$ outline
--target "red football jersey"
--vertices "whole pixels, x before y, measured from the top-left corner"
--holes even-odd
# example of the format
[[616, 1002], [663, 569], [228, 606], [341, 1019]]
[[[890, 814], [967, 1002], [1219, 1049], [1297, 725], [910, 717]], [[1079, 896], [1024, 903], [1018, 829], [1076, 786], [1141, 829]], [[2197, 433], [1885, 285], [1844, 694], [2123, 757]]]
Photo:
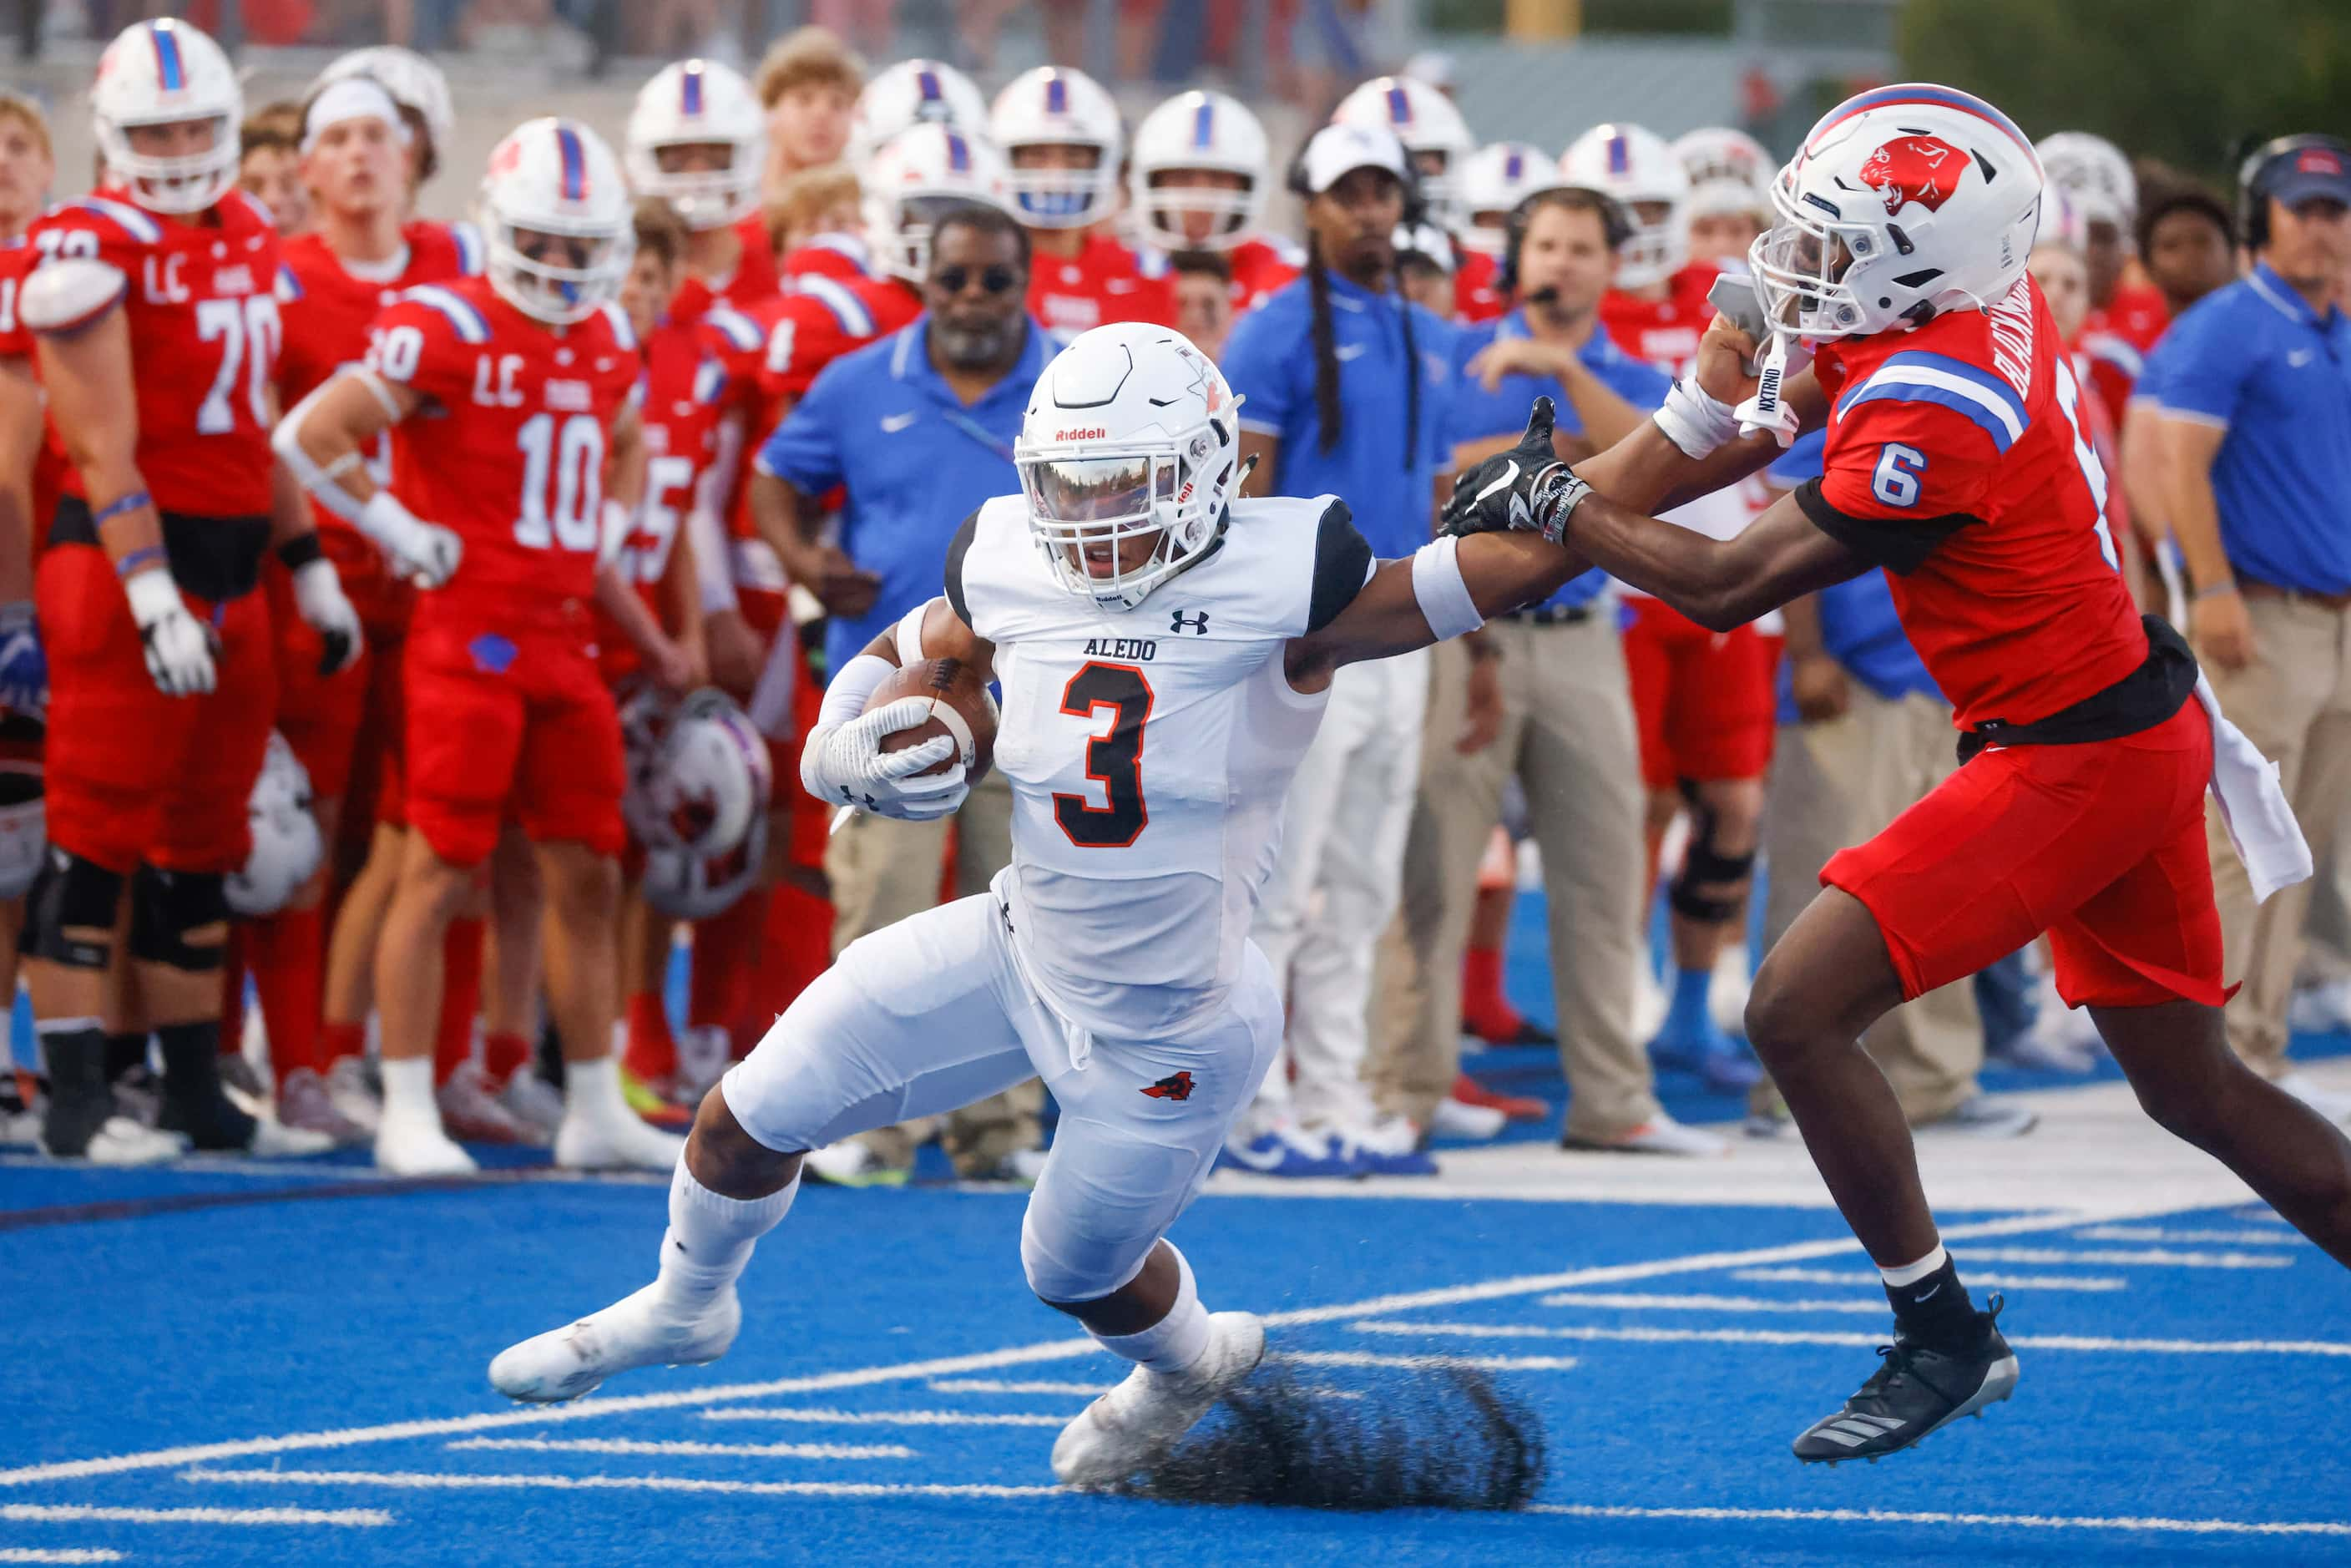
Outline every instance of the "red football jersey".
[[[659, 587], [670, 569], [677, 539], [695, 504], [695, 491], [716, 453], [718, 420], [726, 404], [725, 370], [705, 350], [696, 329], [664, 319], [646, 340], [640, 402], [646, 449], [645, 488], [614, 565], [659, 619], [664, 619]], [[599, 610], [600, 641], [607, 678], [615, 678], [637, 667], [636, 654], [616, 625]]]
[[1941, 537], [1913, 571], [1887, 573], [1903, 627], [1965, 727], [1993, 719], [2029, 724], [2091, 695], [2128, 675], [2147, 658], [2147, 642], [2119, 570], [2105, 510], [2107, 479], [2091, 446], [2078, 385], [2038, 287], [2025, 277], [1993, 309], [1952, 311], [1913, 332], [1891, 331], [1825, 345], [1814, 359], [1822, 385], [1833, 401], [1819, 497], [1845, 518], [1913, 526], [1907, 543]]
[[[22, 282], [40, 258], [40, 252], [25, 238], [0, 245], [0, 358], [26, 361], [28, 373], [38, 376], [32, 332], [23, 326], [16, 306]], [[36, 559], [47, 545], [47, 528], [69, 467], [55, 443], [43, 439], [36, 454], [30, 483], [32, 551]]]
[[1464, 323], [1477, 323], [1496, 319], [1506, 313], [1510, 304], [1497, 287], [1499, 263], [1489, 256], [1457, 246], [1454, 282], [1456, 319]]
[[[133, 363], [138, 434], [136, 462], [156, 507], [172, 512], [221, 517], [266, 516], [271, 505], [270, 399], [282, 338], [279, 301], [280, 245], [268, 212], [241, 192], [230, 193], [214, 209], [217, 226], [148, 213], [122, 191], [109, 189], [53, 207], [33, 225], [29, 236], [43, 256], [95, 256], [122, 272]], [[78, 472], [64, 475], [68, 492], [82, 494]]]
[[2119, 430], [2131, 391], [2144, 368], [2144, 360], [2168, 325], [2168, 308], [2160, 291], [2149, 285], [2118, 287], [2107, 308], [2089, 310], [2085, 319], [2079, 346], [2091, 360], [2091, 378], [2113, 423]]
[[1720, 271], [1706, 263], [1692, 263], [1671, 276], [1665, 298], [1648, 299], [1613, 290], [1604, 296], [1599, 308], [1602, 324], [1620, 350], [1654, 366], [1678, 373], [1695, 359], [1702, 336], [1717, 312], [1706, 298]]
[[688, 277], [671, 303], [670, 315], [681, 320], [697, 319], [716, 303], [724, 302], [744, 308], [773, 298], [783, 290], [782, 278], [768, 239], [763, 216], [755, 213], [734, 225], [742, 247], [734, 274], [715, 285], [701, 278]]
[[[285, 241], [287, 304], [278, 377], [281, 408], [289, 409], [344, 366], [365, 359], [374, 320], [409, 287], [479, 275], [483, 267], [484, 244], [470, 225], [451, 225], [419, 220], [402, 226], [403, 252], [386, 263], [354, 270], [315, 232]], [[350, 525], [314, 501], [312, 508], [323, 549], [333, 561], [361, 617], [371, 625], [395, 625], [406, 617], [414, 590], [387, 572], [381, 552]], [[368, 472], [378, 486], [392, 486], [392, 440], [388, 435], [369, 455]]]
[[427, 404], [396, 427], [394, 460], [401, 498], [417, 516], [457, 531], [464, 542], [463, 564], [447, 586], [419, 598], [419, 622], [454, 615], [490, 627], [530, 625], [592, 598], [601, 526], [602, 485], [611, 431], [644, 368], [635, 340], [617, 305], [559, 332], [526, 316], [500, 298], [486, 279], [471, 278], [412, 289], [374, 321], [369, 363], [379, 374], [423, 396]]
[[786, 253], [778, 264], [786, 291], [798, 287], [805, 277], [820, 277], [848, 287], [867, 279], [870, 275], [868, 249], [861, 237], [851, 234], [832, 233], [820, 235]]
[[1104, 233], [1089, 234], [1079, 256], [1070, 261], [1039, 252], [1032, 257], [1029, 310], [1053, 336], [1064, 340], [1105, 323], [1137, 321], [1169, 326], [1176, 320], [1172, 277], [1161, 264], [1153, 274], [1146, 274], [1134, 252]]
[[803, 395], [820, 371], [837, 358], [902, 329], [923, 312], [921, 297], [912, 287], [895, 279], [867, 278], [846, 287], [825, 279], [803, 280], [802, 291], [791, 298], [770, 319], [758, 377], [771, 401]]
[[1245, 239], [1226, 253], [1232, 275], [1232, 298], [1236, 312], [1249, 310], [1301, 276], [1306, 263], [1303, 249], [1287, 241], [1267, 238]]

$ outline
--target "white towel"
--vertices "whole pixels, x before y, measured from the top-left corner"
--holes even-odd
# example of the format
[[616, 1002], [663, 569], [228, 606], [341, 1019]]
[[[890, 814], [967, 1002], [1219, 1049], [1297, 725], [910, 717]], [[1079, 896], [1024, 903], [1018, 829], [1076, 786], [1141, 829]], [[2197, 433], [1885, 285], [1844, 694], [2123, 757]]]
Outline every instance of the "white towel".
[[2267, 759], [2223, 715], [2207, 678], [2199, 673], [2195, 694], [2207, 713], [2213, 737], [2213, 762], [2210, 788], [2237, 854], [2247, 870], [2257, 903], [2313, 875], [2314, 859], [2280, 784], [2278, 765]]

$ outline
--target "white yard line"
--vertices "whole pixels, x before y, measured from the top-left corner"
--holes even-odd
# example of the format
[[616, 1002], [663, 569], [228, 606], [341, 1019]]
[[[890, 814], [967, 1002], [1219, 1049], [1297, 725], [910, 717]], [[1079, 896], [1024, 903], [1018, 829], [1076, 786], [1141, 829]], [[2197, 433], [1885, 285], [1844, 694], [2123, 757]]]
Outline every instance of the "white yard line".
[[1057, 1495], [1059, 1487], [983, 1484], [747, 1480], [659, 1476], [572, 1476], [555, 1474], [446, 1474], [422, 1472], [190, 1469], [178, 1478], [191, 1483], [373, 1486], [415, 1490], [645, 1490], [764, 1495], [873, 1498], [899, 1497], [1024, 1498]]
[[917, 1450], [899, 1444], [857, 1445], [814, 1443], [724, 1444], [683, 1440], [654, 1440], [608, 1438], [559, 1439], [474, 1437], [447, 1444], [449, 1450], [504, 1450], [650, 1455], [774, 1457], [842, 1460], [917, 1458]]
[[2298, 1232], [2245, 1228], [2231, 1229], [2208, 1228], [2174, 1229], [2158, 1227], [2110, 1225], [2087, 1228], [2074, 1233], [2075, 1239], [2105, 1242], [2285, 1246], [2309, 1245]]
[[1759, 1521], [1922, 1524], [1982, 1528], [2134, 1531], [2202, 1535], [2314, 1536], [2351, 1536], [2351, 1522], [2198, 1520], [2127, 1516], [2054, 1516], [1897, 1511], [1887, 1510], [1615, 1506], [1531, 1504], [1524, 1511], [1594, 1520], [1666, 1520], [1730, 1522]]
[[[2120, 1277], [2025, 1274], [1969, 1269], [1965, 1280], [1971, 1286], [2056, 1291], [2113, 1292], [2127, 1290], [2129, 1281]], [[1764, 1268], [1734, 1270], [1731, 1277], [1741, 1281], [1839, 1284], [1865, 1287], [1874, 1297], [1881, 1290], [1880, 1278], [1874, 1270], [1791, 1268]]]
[[1047, 1381], [1012, 1381], [990, 1379], [954, 1379], [928, 1383], [929, 1392], [971, 1394], [1062, 1395], [1092, 1397], [1108, 1392], [1113, 1385], [1087, 1383]]
[[1888, 1312], [1885, 1301], [1797, 1300], [1701, 1294], [1689, 1295], [1573, 1292], [1543, 1296], [1539, 1303], [1545, 1306], [1634, 1311], [1710, 1311], [1738, 1312], [1821, 1312], [1883, 1317]]
[[[1684, 1329], [1572, 1327], [1512, 1323], [1372, 1322], [1351, 1323], [1353, 1333], [1405, 1337], [1489, 1339], [1548, 1339], [1651, 1343], [1713, 1343], [1771, 1344], [1875, 1345], [1886, 1340], [1885, 1333], [1798, 1332], [1754, 1329], [1687, 1330]], [[2009, 1343], [2019, 1348], [2164, 1354], [2266, 1354], [2351, 1357], [2351, 1343], [2308, 1341], [2134, 1339], [2066, 1335], [2008, 1335]]]
[[1557, 1356], [1516, 1356], [1397, 1355], [1358, 1352], [1327, 1351], [1289, 1353], [1268, 1358], [1302, 1365], [1417, 1369], [1434, 1366], [1452, 1366], [1500, 1371], [1555, 1371], [1571, 1369], [1578, 1365], [1578, 1358]]
[[322, 1510], [298, 1508], [231, 1509], [209, 1507], [149, 1508], [66, 1504], [0, 1503], [0, 1522], [110, 1522], [126, 1523], [382, 1527], [394, 1523], [394, 1516], [383, 1510], [370, 1508]]
[[2158, 1249], [2133, 1250], [2094, 1249], [2081, 1250], [2053, 1249], [2001, 1247], [1966, 1249], [1965, 1259], [2004, 1262], [2056, 1265], [2139, 1266], [2229, 1270], [2281, 1269], [2294, 1267], [2294, 1259], [2269, 1254], [2172, 1250]]
[[934, 1410], [850, 1410], [823, 1407], [727, 1407], [702, 1411], [702, 1418], [710, 1421], [773, 1421], [828, 1425], [1023, 1427], [1062, 1427], [1070, 1417], [1062, 1415]]
[[68, 1564], [116, 1563], [123, 1560], [123, 1553], [111, 1549], [99, 1548], [38, 1548], [8, 1546], [0, 1548], [0, 1563], [64, 1563]]

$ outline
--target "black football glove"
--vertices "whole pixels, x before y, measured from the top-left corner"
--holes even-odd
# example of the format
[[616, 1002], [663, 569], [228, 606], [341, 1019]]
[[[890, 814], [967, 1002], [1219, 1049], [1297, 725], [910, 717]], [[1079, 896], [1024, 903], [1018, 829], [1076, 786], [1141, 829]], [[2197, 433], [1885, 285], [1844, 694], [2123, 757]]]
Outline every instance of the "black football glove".
[[1514, 447], [1484, 460], [1457, 476], [1454, 491], [1441, 517], [1445, 533], [1458, 536], [1513, 530], [1536, 532], [1553, 543], [1562, 542], [1570, 515], [1591, 489], [1556, 455], [1552, 437], [1555, 410], [1548, 396], [1535, 400], [1524, 434]]

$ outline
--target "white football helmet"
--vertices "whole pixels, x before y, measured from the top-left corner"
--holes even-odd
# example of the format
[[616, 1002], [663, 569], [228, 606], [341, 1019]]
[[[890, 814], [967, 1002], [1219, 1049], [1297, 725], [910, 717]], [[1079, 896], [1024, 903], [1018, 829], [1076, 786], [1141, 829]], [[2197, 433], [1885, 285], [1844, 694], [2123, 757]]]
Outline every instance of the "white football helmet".
[[1418, 171], [1418, 188], [1428, 220], [1452, 231], [1463, 226], [1467, 213], [1460, 190], [1464, 166], [1475, 151], [1475, 142], [1458, 108], [1441, 90], [1408, 77], [1380, 77], [1361, 85], [1343, 98], [1331, 118], [1333, 123], [1387, 130], [1402, 142]]
[[927, 274], [932, 228], [939, 214], [956, 204], [976, 203], [1014, 211], [1003, 156], [985, 136], [944, 124], [920, 124], [908, 129], [878, 152], [864, 172], [862, 208], [868, 252], [884, 274], [918, 285]]
[[2043, 138], [2034, 147], [2048, 184], [2063, 190], [2083, 223], [2105, 222], [2128, 234], [2135, 223], [2137, 197], [2136, 178], [2128, 159], [2114, 143], [2087, 131], [2060, 131]]
[[[1231, 248], [1249, 236], [1260, 222], [1268, 195], [1270, 152], [1267, 136], [1258, 117], [1236, 99], [1218, 92], [1190, 91], [1165, 100], [1144, 118], [1135, 132], [1131, 157], [1130, 205], [1149, 242], [1166, 250]], [[1187, 183], [1182, 176], [1196, 170], [1238, 177], [1248, 182], [1239, 191]], [[1195, 239], [1186, 225], [1186, 215], [1204, 214], [1211, 219], [1208, 233]]]
[[1499, 259], [1507, 250], [1510, 214], [1528, 197], [1546, 190], [1560, 188], [1565, 183], [1554, 161], [1536, 146], [1527, 142], [1503, 141], [1479, 148], [1464, 164], [1460, 192], [1468, 220], [1458, 236], [1464, 248]]
[[734, 701], [716, 689], [703, 689], [674, 704], [650, 689], [632, 698], [622, 713], [628, 767], [622, 813], [638, 842], [650, 848], [679, 850], [696, 859], [726, 854], [741, 843], [754, 817], [765, 816], [771, 798], [771, 768], [766, 744]]
[[1561, 172], [1567, 185], [1598, 191], [1614, 199], [1624, 209], [1632, 232], [1622, 250], [1617, 286], [1627, 290], [1645, 287], [1668, 278], [1687, 262], [1688, 178], [1671, 145], [1648, 130], [1628, 124], [1605, 122], [1587, 131], [1570, 145], [1561, 159]]
[[2031, 142], [2004, 114], [1980, 98], [1933, 84], [1899, 84], [1856, 96], [1831, 110], [1812, 131], [1772, 189], [1777, 225], [1756, 241], [1749, 257], [1767, 320], [1806, 340], [1825, 340], [1917, 327], [1945, 311], [1991, 307], [2024, 274], [2043, 210], [2043, 173]]
[[[710, 230], [735, 224], [757, 207], [766, 152], [765, 114], [747, 83], [735, 69], [716, 61], [692, 59], [666, 66], [640, 90], [628, 123], [626, 147], [627, 171], [636, 193], [664, 200], [692, 230]], [[664, 172], [659, 155], [666, 146], [720, 144], [729, 149], [727, 167], [717, 171]]]
[[12, 713], [0, 717], [0, 898], [17, 898], [27, 893], [41, 868], [46, 848], [45, 785], [43, 740], [46, 726], [28, 715]]
[[927, 123], [946, 124], [970, 134], [986, 134], [989, 119], [987, 100], [972, 79], [956, 68], [939, 61], [921, 58], [902, 61], [884, 69], [866, 83], [854, 108], [848, 145], [848, 160], [861, 171], [882, 149], [911, 127]]
[[[583, 320], [616, 297], [634, 251], [631, 198], [617, 161], [604, 141], [579, 121], [549, 117], [530, 120], [517, 128], [493, 152], [479, 197], [477, 221], [488, 244], [487, 275], [498, 294], [515, 308], [541, 321], [559, 325]], [[524, 245], [543, 246], [544, 240], [525, 236], [543, 236], [580, 250], [559, 261], [526, 256]]]
[[365, 47], [340, 56], [322, 71], [316, 85], [321, 86], [348, 76], [364, 75], [381, 84], [401, 108], [413, 110], [425, 122], [428, 152], [434, 155], [448, 148], [455, 127], [454, 102], [446, 77], [439, 66], [412, 49], [388, 45]]
[[[1050, 362], [1033, 391], [1013, 453], [1028, 507], [1031, 534], [1061, 586], [1106, 610], [1130, 611], [1158, 586], [1203, 559], [1222, 530], [1239, 473], [1238, 401], [1217, 367], [1180, 333], [1145, 323], [1119, 323], [1081, 332]], [[1130, 568], [1123, 545], [1155, 536], [1148, 559]]]
[[225, 895], [231, 909], [242, 915], [259, 916], [280, 912], [317, 871], [325, 852], [322, 837], [312, 810], [312, 788], [308, 773], [281, 734], [271, 732], [263, 765], [247, 799], [251, 847], [246, 865], [225, 879]]
[[1688, 182], [1688, 218], [1744, 214], [1768, 224], [1771, 214], [1771, 186], [1778, 165], [1757, 140], [1733, 128], [1709, 128], [1689, 131], [1671, 143], [1673, 152], [1680, 160]]
[[[998, 95], [989, 115], [989, 133], [1006, 158], [1016, 212], [1025, 225], [1039, 229], [1083, 228], [1110, 216], [1115, 202], [1124, 138], [1117, 107], [1103, 88], [1080, 71], [1048, 66], [1038, 68], [1017, 78]], [[1092, 152], [1095, 161], [1086, 168], [1022, 168], [1018, 161], [1021, 149], [1034, 147], [1063, 147]]]
[[730, 907], [757, 883], [765, 856], [768, 828], [765, 812], [756, 816], [741, 843], [719, 855], [697, 856], [680, 849], [648, 850], [641, 891], [649, 905], [658, 912], [677, 920], [707, 920]]
[[[186, 23], [169, 18], [132, 25], [119, 35], [102, 54], [91, 96], [95, 137], [112, 181], [120, 182], [143, 206], [162, 213], [187, 214], [206, 211], [235, 187], [245, 101], [238, 78], [215, 41]], [[149, 156], [134, 152], [130, 135], [132, 129], [204, 120], [213, 126], [212, 145], [203, 152], [175, 156]]]

